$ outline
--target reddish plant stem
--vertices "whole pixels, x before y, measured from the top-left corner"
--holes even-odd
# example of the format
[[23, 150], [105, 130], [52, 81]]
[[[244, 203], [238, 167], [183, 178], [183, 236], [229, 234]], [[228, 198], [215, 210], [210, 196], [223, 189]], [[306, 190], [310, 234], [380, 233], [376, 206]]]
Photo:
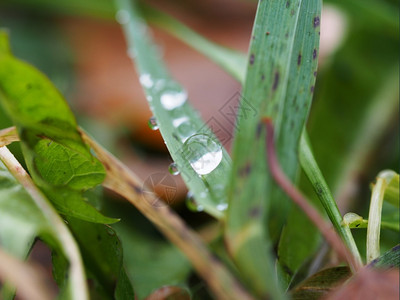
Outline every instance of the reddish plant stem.
[[303, 210], [303, 211], [319, 230], [324, 237], [341, 258], [345, 260], [353, 271], [355, 272], [361, 268], [361, 266], [356, 260], [335, 231], [333, 229], [323, 218], [319, 213], [290, 181], [284, 173], [279, 164], [276, 154], [274, 142], [274, 130], [271, 118], [263, 118], [262, 123], [266, 126], [267, 138], [267, 159], [271, 174], [277, 183], [282, 189], [293, 201], [297, 206]]

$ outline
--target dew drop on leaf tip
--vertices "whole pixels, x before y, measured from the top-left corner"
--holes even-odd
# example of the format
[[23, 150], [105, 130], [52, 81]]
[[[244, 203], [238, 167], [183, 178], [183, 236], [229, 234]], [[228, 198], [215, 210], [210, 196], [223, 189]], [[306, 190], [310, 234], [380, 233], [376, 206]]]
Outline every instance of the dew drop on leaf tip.
[[196, 212], [200, 212], [204, 210], [204, 207], [201, 205], [196, 201], [192, 192], [188, 192], [187, 196], [186, 197], [186, 205], [189, 210]]
[[155, 117], [151, 117], [148, 122], [148, 125], [151, 130], [158, 130], [159, 128], [159, 126]]
[[174, 175], [178, 175], [180, 172], [178, 168], [178, 165], [174, 162], [170, 164], [168, 168], [170, 174]]

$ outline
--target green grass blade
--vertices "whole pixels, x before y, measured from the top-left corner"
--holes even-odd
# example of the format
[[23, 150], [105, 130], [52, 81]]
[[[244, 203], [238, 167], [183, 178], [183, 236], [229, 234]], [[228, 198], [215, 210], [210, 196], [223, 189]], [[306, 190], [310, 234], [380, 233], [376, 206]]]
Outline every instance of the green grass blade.
[[386, 252], [382, 255], [374, 260], [369, 264], [368, 263], [368, 267], [387, 268], [391, 269], [392, 268], [399, 268], [400, 266], [400, 244], [398, 244], [390, 250]]
[[336, 203], [328, 186], [323, 176], [313, 155], [308, 136], [304, 132], [300, 144], [303, 151], [300, 151], [299, 156], [300, 163], [303, 169], [313, 186], [315, 191], [319, 198], [328, 216], [336, 230], [342, 238], [349, 249], [361, 265], [362, 262], [361, 257], [350, 230], [347, 226], [342, 226], [342, 217]]
[[276, 217], [270, 222], [276, 230], [273, 235], [279, 236], [280, 226], [286, 217], [288, 202], [270, 177], [265, 156], [265, 133], [260, 126], [260, 118], [267, 116], [273, 119], [278, 139], [278, 147], [279, 159], [287, 175], [293, 180], [298, 169], [297, 162], [298, 144], [311, 101], [316, 72], [319, 37], [319, 18], [321, 6], [320, 1], [293, 1], [281, 2], [261, 1], [258, 8], [249, 53], [249, 61], [243, 95], [259, 112], [256, 118], [246, 119], [240, 109], [238, 122], [239, 126], [235, 140], [233, 154], [234, 160], [229, 192], [229, 209], [227, 219], [227, 243], [240, 269], [252, 285], [258, 296], [264, 296], [269, 293], [276, 298], [283, 297], [277, 288], [275, 271], [272, 265], [271, 244], [265, 224], [273, 213]]
[[167, 32], [193, 48], [216, 63], [240, 82], [244, 82], [244, 78], [246, 69], [246, 56], [240, 52], [215, 44], [189, 28], [174, 18], [147, 5], [143, 5], [143, 15], [149, 23]]
[[[147, 27], [137, 7], [126, 0], [116, 1], [119, 10], [116, 15], [124, 29], [129, 49], [129, 53], [134, 60], [151, 109], [154, 115], [167, 147], [185, 182], [195, 197], [197, 202], [203, 206], [205, 211], [217, 218], [221, 218], [226, 207], [225, 190], [227, 178], [230, 168], [230, 157], [208, 127], [188, 102], [186, 93], [178, 83], [172, 79], [164, 65], [159, 53], [148, 34]], [[208, 173], [209, 169], [204, 171], [203, 166], [193, 167], [190, 163], [193, 155], [197, 155], [199, 151], [194, 151], [197, 145], [206, 152], [211, 154], [210, 161], [216, 161], [220, 160], [215, 169]], [[199, 134], [201, 139], [189, 144], [195, 134]], [[204, 157], [197, 160], [200, 164], [209, 165]], [[213, 151], [214, 146], [222, 152]]]

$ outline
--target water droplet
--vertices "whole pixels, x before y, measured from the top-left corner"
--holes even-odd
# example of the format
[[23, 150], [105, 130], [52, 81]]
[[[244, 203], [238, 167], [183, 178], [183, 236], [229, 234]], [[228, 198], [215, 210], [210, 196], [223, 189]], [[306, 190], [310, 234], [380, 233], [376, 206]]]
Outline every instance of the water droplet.
[[171, 163], [168, 168], [170, 174], [174, 175], [178, 175], [180, 172], [178, 168], [178, 165], [175, 163]]
[[137, 51], [136, 49], [132, 47], [133, 48], [129, 48], [127, 51], [127, 55], [132, 59], [135, 59], [137, 55]]
[[186, 116], [182, 116], [184, 117], [180, 117], [172, 120], [173, 126], [175, 127], [179, 127], [182, 123], [190, 121], [188, 120], [190, 119]]
[[118, 10], [115, 17], [117, 22], [123, 25], [123, 24], [127, 24], [130, 20], [130, 15], [128, 11], [123, 9], [119, 10]]
[[146, 88], [151, 88], [154, 84], [154, 83], [152, 79], [150, 74], [142, 74], [139, 78], [140, 83]]
[[216, 206], [217, 210], [221, 211], [225, 211], [228, 207], [228, 204], [226, 203], [221, 203]]
[[161, 103], [166, 110], [172, 110], [181, 106], [186, 102], [187, 98], [187, 93], [184, 91], [165, 91], [167, 92], [163, 92], [160, 98]]
[[218, 141], [217, 141], [211, 136], [204, 134], [195, 134], [186, 140], [183, 146], [183, 152], [184, 156], [189, 162], [193, 169], [200, 175], [204, 175], [208, 174], [218, 167], [222, 159], [222, 148]]
[[157, 121], [155, 117], [151, 117], [148, 121], [148, 125], [151, 130], [158, 130], [159, 128]]
[[190, 192], [189, 191], [186, 197], [186, 206], [187, 206], [189, 210], [196, 212], [200, 212], [204, 210], [204, 207], [198, 203], [196, 201], [192, 193]]

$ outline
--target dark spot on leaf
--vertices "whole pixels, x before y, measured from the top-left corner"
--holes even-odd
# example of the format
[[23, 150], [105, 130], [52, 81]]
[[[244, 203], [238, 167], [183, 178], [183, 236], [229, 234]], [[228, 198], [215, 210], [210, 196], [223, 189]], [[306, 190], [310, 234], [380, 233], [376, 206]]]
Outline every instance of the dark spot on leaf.
[[290, 5], [290, 1], [287, 1], [286, 3], [286, 7], [287, 9]]
[[102, 239], [100, 235], [97, 235], [97, 240], [100, 241]]
[[240, 169], [239, 173], [241, 177], [245, 177], [248, 176], [251, 170], [251, 165], [248, 161], [245, 166]]
[[172, 134], [173, 138], [174, 138], [178, 141], [180, 141], [179, 137], [174, 133]]
[[315, 48], [313, 51], [313, 56], [312, 54], [314, 60], [315, 58], [316, 60], [317, 55], [317, 51]]
[[267, 36], [271, 34], [270, 33], [268, 30], [266, 33]]
[[257, 38], [253, 35], [252, 38], [254, 40]]
[[318, 27], [320, 24], [320, 20], [319, 16], [316, 16], [313, 21], [313, 24], [314, 28]]
[[264, 80], [265, 79], [265, 75], [263, 73], [261, 76], [261, 80]]
[[301, 59], [302, 57], [300, 53], [299, 52], [297, 63], [297, 64], [299, 67], [301, 63]]
[[314, 86], [311, 86], [310, 91], [312, 94], [314, 91]]
[[262, 130], [264, 126], [265, 125], [261, 122], [259, 123], [258, 123], [256, 131], [256, 137], [259, 138], [261, 134]]
[[252, 208], [251, 209], [249, 212], [249, 216], [253, 218], [257, 218], [257, 217], [261, 216], [261, 208], [257, 206]]
[[315, 77], [317, 76], [317, 72], [316, 71], [313, 73]]
[[295, 14], [295, 10], [293, 8], [290, 13], [291, 17], [292, 16]]
[[277, 88], [279, 83], [279, 79], [280, 75], [278, 71], [276, 73], [275, 71], [273, 86], [272, 85], [272, 89], [274, 92]]
[[249, 61], [252, 66], [254, 63], [255, 58], [254, 54], [251, 54], [250, 59], [250, 61]]
[[286, 38], [288, 38], [289, 35], [288, 32], [286, 32], [285, 37]]

